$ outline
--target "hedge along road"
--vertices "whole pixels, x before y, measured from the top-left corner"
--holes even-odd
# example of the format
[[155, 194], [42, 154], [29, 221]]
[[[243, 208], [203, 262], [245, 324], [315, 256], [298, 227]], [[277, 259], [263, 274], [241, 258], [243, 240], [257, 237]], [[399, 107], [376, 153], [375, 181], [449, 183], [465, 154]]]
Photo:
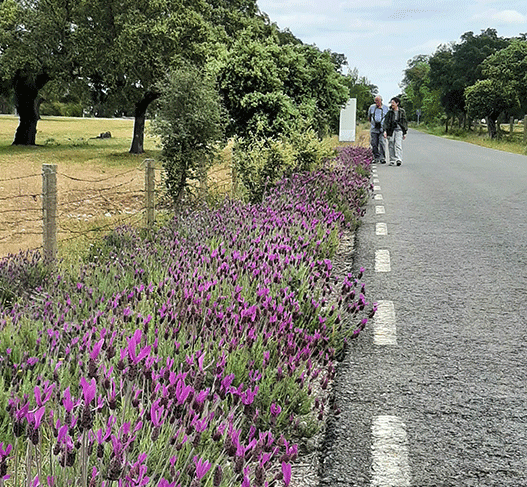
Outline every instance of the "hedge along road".
[[322, 485], [340, 486], [411, 487], [527, 486], [527, 157], [506, 153], [411, 131], [404, 144], [404, 163], [400, 168], [378, 164], [373, 177], [375, 197], [371, 199], [356, 241], [355, 270], [364, 265], [368, 298], [380, 303], [374, 322], [352, 346], [339, 371], [334, 390], [334, 401], [341, 412], [329, 420], [325, 456], [322, 466]]

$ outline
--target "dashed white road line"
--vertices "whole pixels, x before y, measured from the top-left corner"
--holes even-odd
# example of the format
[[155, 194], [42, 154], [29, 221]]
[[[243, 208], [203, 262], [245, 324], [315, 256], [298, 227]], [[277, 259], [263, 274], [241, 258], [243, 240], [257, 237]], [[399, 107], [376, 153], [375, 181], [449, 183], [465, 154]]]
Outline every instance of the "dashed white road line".
[[376, 235], [379, 236], [383, 236], [388, 234], [387, 224], [379, 222], [380, 223], [376, 223]]
[[392, 346], [397, 344], [396, 324], [395, 311], [393, 302], [388, 300], [380, 300], [377, 304], [377, 310], [374, 317], [374, 321], [373, 340], [375, 345], [384, 346]]
[[[411, 472], [408, 459], [408, 451], [406, 426], [397, 416], [384, 415], [375, 417], [372, 426], [372, 487], [411, 487]], [[380, 346], [397, 346], [396, 321], [394, 303], [388, 300], [382, 300], [377, 303], [377, 309], [374, 319], [374, 344]], [[390, 252], [384, 248], [375, 251], [375, 272], [391, 272]], [[376, 236], [388, 235], [387, 224], [379, 221], [376, 225]], [[385, 206], [375, 206], [375, 214], [385, 214]], [[374, 195], [374, 200], [383, 200], [382, 195], [378, 193]], [[374, 186], [374, 191], [381, 191], [380, 186]], [[373, 183], [379, 183], [378, 179]]]
[[390, 255], [389, 251], [384, 249], [379, 249], [381, 250], [376, 250], [375, 255], [375, 272], [391, 272]]
[[405, 424], [396, 416], [385, 415], [374, 418], [372, 426], [372, 487], [409, 487], [411, 480], [411, 473], [408, 458], [407, 436]]

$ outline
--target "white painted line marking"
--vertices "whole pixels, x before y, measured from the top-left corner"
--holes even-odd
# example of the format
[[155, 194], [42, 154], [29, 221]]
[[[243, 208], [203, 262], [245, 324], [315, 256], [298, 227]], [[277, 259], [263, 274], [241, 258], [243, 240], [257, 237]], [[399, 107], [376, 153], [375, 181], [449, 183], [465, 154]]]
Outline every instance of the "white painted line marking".
[[391, 270], [390, 258], [390, 254], [388, 250], [377, 250], [375, 253], [375, 272], [390, 272]]
[[374, 197], [375, 200], [383, 200], [383, 198], [382, 194], [375, 194]]
[[381, 187], [379, 185], [375, 185], [373, 189], [375, 190], [373, 191], [381, 191]]
[[410, 487], [411, 476], [408, 458], [407, 436], [404, 424], [397, 416], [377, 416], [372, 423], [372, 487]]
[[392, 301], [382, 300], [377, 303], [377, 310], [374, 317], [374, 336], [373, 340], [375, 345], [396, 345], [397, 343], [396, 325], [394, 305]]
[[378, 206], [374, 207], [376, 208], [376, 214], [385, 214], [385, 207], [383, 206]]
[[387, 224], [385, 223], [377, 223], [376, 226], [376, 235], [387, 235], [388, 233]]
[[373, 183], [379, 183], [380, 182], [378, 178], [374, 178], [373, 181]]

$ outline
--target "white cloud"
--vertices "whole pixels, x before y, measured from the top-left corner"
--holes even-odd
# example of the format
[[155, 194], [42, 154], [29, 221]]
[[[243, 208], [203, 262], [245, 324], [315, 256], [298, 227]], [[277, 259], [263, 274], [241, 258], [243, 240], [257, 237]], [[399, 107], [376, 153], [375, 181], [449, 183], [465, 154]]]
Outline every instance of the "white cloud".
[[441, 44], [449, 44], [450, 41], [448, 40], [430, 39], [424, 43], [409, 48], [405, 50], [405, 53], [412, 54], [433, 54]]
[[527, 17], [515, 10], [503, 10], [489, 9], [484, 12], [474, 15], [473, 18], [475, 20], [484, 20], [496, 22], [503, 24], [520, 24], [527, 23]]

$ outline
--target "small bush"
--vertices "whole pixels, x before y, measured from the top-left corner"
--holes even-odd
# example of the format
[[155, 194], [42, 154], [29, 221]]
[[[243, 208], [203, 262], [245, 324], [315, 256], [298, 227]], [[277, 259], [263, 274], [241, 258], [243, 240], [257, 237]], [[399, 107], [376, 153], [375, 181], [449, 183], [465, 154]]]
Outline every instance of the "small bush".
[[75, 103], [64, 103], [56, 101], [51, 102], [43, 102], [40, 106], [40, 114], [46, 116], [57, 116], [78, 117], [82, 117], [83, 113], [83, 108], [81, 104]]
[[240, 139], [235, 144], [233, 156], [233, 163], [244, 187], [248, 200], [254, 203], [261, 201], [266, 191], [275, 185], [277, 181], [294, 173], [313, 171], [321, 167], [322, 163], [329, 158], [334, 156], [335, 152], [328, 141], [320, 141], [312, 128], [304, 131], [294, 133], [290, 137], [277, 140], [273, 139], [259, 140], [254, 139], [249, 141]]
[[153, 124], [153, 132], [161, 138], [162, 150], [162, 160], [165, 171], [167, 192], [176, 204], [180, 202], [189, 180], [203, 178], [215, 152], [216, 142], [222, 138], [223, 132], [222, 112], [219, 97], [214, 84], [214, 80], [204, 72], [188, 64], [169, 74], [159, 87], [162, 95], [159, 101], [159, 113]]

